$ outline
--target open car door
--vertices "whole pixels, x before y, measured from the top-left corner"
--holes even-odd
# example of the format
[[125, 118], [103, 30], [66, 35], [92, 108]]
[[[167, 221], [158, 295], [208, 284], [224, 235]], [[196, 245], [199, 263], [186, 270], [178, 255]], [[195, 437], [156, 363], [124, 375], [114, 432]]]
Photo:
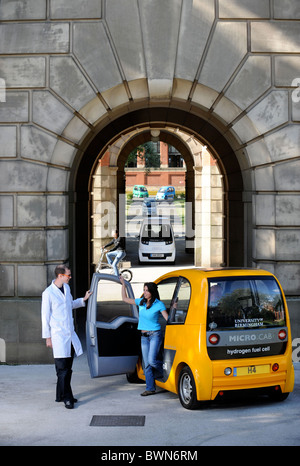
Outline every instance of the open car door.
[[[89, 299], [87, 311], [86, 334], [86, 340], [88, 361], [91, 377], [99, 377], [134, 372], [140, 352], [140, 338], [137, 330], [138, 320], [138, 314], [137, 307], [123, 302], [121, 298], [121, 284], [118, 278], [114, 275], [99, 273], [95, 273], [92, 278], [91, 289], [93, 293]], [[127, 296], [134, 299], [134, 295], [130, 284], [126, 282]]]

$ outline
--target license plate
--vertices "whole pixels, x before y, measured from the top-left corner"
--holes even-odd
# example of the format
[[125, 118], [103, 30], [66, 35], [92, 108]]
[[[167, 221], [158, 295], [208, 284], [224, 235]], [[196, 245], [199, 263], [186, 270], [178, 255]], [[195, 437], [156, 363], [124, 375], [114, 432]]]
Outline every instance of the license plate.
[[233, 373], [234, 376], [245, 376], [250, 375], [265, 374], [270, 372], [270, 365], [259, 365], [257, 366], [256, 366], [235, 367]]
[[164, 254], [154, 253], [150, 255], [152, 256], [150, 257], [155, 258], [163, 258], [164, 256]]

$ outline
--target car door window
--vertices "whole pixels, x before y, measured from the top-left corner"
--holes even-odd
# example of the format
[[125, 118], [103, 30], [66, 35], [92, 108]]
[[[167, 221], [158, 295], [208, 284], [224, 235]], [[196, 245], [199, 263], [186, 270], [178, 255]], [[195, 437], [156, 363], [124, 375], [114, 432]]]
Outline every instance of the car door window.
[[172, 277], [161, 281], [158, 285], [158, 289], [160, 294], [160, 298], [164, 303], [166, 307], [167, 311], [169, 315], [168, 324], [184, 324], [187, 315], [191, 294], [191, 287], [189, 282], [186, 278], [182, 277]]
[[113, 281], [105, 280], [101, 279], [98, 283], [97, 290], [97, 302], [96, 321], [105, 322], [111, 322], [118, 317], [122, 316], [133, 317], [132, 306], [122, 301], [121, 296], [121, 284]]
[[171, 306], [169, 318], [169, 323], [174, 324], [184, 324], [186, 319], [187, 314], [191, 295], [191, 287], [189, 281], [183, 277], [179, 277], [178, 283], [173, 299]]
[[160, 299], [165, 305], [168, 313], [170, 310], [171, 304], [176, 286], [177, 285], [178, 277], [172, 277], [161, 281], [158, 285], [158, 289], [160, 297]]
[[[173, 300], [174, 293], [177, 285], [178, 279], [178, 277], [170, 277], [158, 283], [158, 289], [160, 297], [160, 299], [164, 304], [169, 315]], [[164, 334], [165, 328], [167, 322], [166, 321], [162, 315], [160, 315], [159, 320], [159, 322], [161, 326], [162, 333]]]

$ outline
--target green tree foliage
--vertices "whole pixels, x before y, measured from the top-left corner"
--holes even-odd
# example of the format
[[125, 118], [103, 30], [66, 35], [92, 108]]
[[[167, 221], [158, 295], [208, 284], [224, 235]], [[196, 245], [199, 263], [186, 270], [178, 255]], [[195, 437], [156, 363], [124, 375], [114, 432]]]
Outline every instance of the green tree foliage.
[[154, 144], [150, 141], [136, 147], [129, 155], [126, 163], [126, 167], [132, 164], [136, 165], [137, 156], [141, 160], [145, 160], [145, 171], [149, 173], [151, 170], [151, 168], [160, 168], [160, 155], [155, 149]]

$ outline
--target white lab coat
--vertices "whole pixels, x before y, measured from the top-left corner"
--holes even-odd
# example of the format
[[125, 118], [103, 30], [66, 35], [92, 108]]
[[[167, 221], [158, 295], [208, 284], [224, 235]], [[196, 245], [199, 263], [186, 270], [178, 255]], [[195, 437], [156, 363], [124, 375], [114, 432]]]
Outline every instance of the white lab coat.
[[64, 284], [64, 295], [55, 284], [53, 279], [52, 284], [42, 293], [42, 306], [41, 310], [42, 318], [42, 338], [51, 338], [54, 358], [63, 358], [71, 356], [71, 344], [72, 342], [77, 357], [83, 353], [80, 341], [74, 329], [72, 309], [86, 306], [83, 298], [81, 298], [74, 300], [71, 294], [69, 285]]

